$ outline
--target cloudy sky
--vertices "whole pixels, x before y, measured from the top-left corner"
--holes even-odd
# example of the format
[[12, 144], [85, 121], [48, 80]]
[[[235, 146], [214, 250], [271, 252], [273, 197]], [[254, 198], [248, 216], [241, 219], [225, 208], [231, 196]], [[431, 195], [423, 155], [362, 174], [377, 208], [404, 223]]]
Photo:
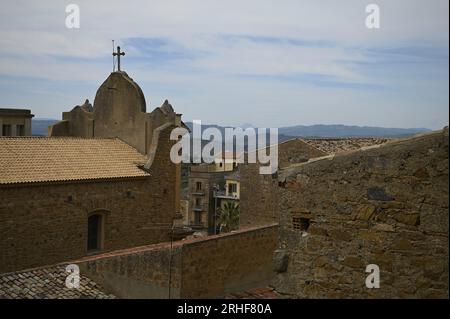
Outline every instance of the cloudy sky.
[[[172, 0], [120, 1], [0, 0], [0, 107], [31, 108], [37, 118], [60, 118], [62, 113], [88, 98], [93, 101], [96, 90], [112, 70], [112, 38], [127, 52], [121, 66], [142, 88], [146, 97], [148, 111], [162, 104], [166, 97], [185, 120], [199, 119], [206, 123], [237, 125], [248, 123], [262, 127], [275, 127], [300, 124], [344, 124], [392, 127], [425, 127], [434, 129], [448, 125], [449, 83], [449, 0], [309, 0], [219, 0]], [[65, 7], [70, 3], [78, 4], [81, 12], [81, 29], [67, 29], [65, 25]], [[380, 29], [365, 28], [366, 7], [371, 2], [380, 6]]]

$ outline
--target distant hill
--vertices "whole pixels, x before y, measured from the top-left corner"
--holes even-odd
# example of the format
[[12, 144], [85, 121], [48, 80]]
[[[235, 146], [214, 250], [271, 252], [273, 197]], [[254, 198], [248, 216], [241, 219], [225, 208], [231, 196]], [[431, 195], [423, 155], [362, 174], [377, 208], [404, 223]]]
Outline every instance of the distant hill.
[[[378, 137], [393, 138], [406, 137], [429, 131], [431, 130], [424, 128], [388, 128], [378, 127], [358, 126], [336, 125], [323, 125], [322, 124], [309, 126], [299, 125], [279, 128], [279, 142], [296, 137], [318, 137], [322, 138], [326, 137], [331, 138], [358, 137]], [[48, 126], [58, 122], [58, 120], [48, 119], [33, 119], [32, 124], [32, 134], [38, 136], [46, 136]], [[202, 129], [204, 130], [211, 127], [218, 128], [224, 136], [226, 127], [213, 124], [202, 124]], [[187, 122], [186, 124], [192, 131], [192, 122]], [[253, 127], [251, 124], [245, 124], [242, 128]]]
[[298, 126], [284, 127], [279, 129], [279, 134], [296, 137], [329, 137], [333, 138], [354, 137], [406, 137], [431, 130], [424, 128], [411, 128], [407, 129], [403, 128], [388, 128], [378, 127], [358, 126], [336, 125], [313, 125], [309, 126], [297, 125]]
[[32, 135], [35, 136], [46, 136], [48, 131], [48, 126], [56, 123], [59, 120], [49, 119], [33, 119], [32, 122]]
[[[411, 128], [407, 129], [401, 128], [388, 128], [378, 127], [358, 126], [336, 125], [320, 125], [314, 125], [308, 126], [300, 125], [288, 127], [281, 127], [278, 131], [280, 141], [295, 137], [308, 137], [333, 138], [356, 137], [377, 137], [394, 138], [411, 136], [420, 133], [430, 131], [429, 129], [423, 128]], [[202, 124], [202, 129], [213, 127], [218, 128], [223, 135], [225, 132], [225, 127], [212, 124]], [[192, 130], [192, 122], [187, 122], [186, 125]], [[245, 124], [246, 127], [251, 127], [251, 124]]]

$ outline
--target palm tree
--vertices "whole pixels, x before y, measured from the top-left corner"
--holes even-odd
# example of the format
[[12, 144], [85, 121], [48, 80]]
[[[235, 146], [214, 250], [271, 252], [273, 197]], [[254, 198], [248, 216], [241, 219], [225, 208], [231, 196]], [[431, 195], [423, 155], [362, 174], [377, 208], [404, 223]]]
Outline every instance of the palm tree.
[[240, 211], [239, 204], [233, 201], [228, 201], [224, 203], [223, 207], [219, 208], [218, 213], [218, 223], [222, 232], [229, 232], [235, 230], [239, 228], [239, 215]]

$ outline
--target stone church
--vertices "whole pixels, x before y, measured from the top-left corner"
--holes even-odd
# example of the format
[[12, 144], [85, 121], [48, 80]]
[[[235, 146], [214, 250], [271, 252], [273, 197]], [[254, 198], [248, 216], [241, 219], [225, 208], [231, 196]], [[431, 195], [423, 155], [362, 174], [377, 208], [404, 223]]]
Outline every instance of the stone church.
[[88, 101], [63, 114], [63, 119], [49, 128], [48, 137], [0, 137], [0, 252], [0, 273], [53, 264], [103, 252], [151, 244], [170, 240], [170, 230], [179, 207], [180, 167], [170, 161], [169, 153], [174, 141], [170, 141], [170, 133], [174, 127], [185, 126], [168, 101], [148, 114], [144, 95], [139, 85], [122, 70], [110, 74], [97, 91], [93, 106]]

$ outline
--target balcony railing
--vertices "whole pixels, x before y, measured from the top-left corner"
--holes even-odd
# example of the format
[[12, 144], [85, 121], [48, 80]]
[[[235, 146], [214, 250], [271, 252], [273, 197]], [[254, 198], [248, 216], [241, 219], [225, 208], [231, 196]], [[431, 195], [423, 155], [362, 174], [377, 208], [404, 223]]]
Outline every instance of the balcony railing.
[[223, 190], [221, 191], [215, 191], [214, 193], [214, 197], [224, 198], [231, 199], [239, 199], [239, 196], [236, 194], [227, 194], [227, 192]]

